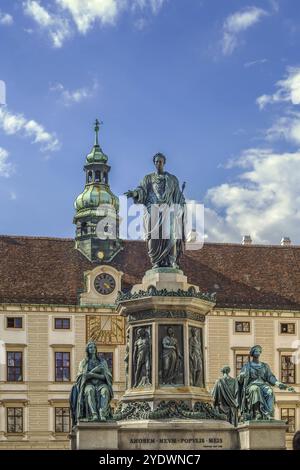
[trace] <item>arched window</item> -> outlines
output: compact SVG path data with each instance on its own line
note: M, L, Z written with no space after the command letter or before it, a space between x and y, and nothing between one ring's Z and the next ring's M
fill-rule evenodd
M96 171L95 174L95 182L98 183L100 182L100 171Z
M86 182L91 183L92 183L93 179L93 173L94 172L90 171L88 173L88 181Z
M84 221L81 225L81 233L82 235L86 235L87 233L87 223L85 222Z

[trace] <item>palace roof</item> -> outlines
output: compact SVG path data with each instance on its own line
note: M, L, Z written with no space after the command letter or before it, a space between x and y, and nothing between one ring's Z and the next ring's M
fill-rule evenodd
M287 246L245 245L221 243L205 243L202 249L195 251L186 251L181 260L181 267L188 278L188 282L198 285L203 292L217 292L217 308L250 308L300 310L300 246ZM72 305L79 304L79 296L84 288L84 272L93 269L96 265L92 263L74 247L74 239L13 236L0 236L0 303L20 303ZM124 248L110 264L117 269L123 271L122 290L127 290L133 285L140 282L146 270L150 268L145 242L139 241L124 241Z

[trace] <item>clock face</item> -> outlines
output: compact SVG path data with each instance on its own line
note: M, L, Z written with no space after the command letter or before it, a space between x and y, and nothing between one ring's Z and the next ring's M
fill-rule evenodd
M110 274L106 273L101 273L95 278L94 285L96 291L103 295L107 295L113 292L115 288L116 285L115 280Z

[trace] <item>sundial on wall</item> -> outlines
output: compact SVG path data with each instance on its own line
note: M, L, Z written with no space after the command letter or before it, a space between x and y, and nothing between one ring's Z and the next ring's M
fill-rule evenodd
M125 339L124 318L117 315L99 315L97 316L87 316L87 341L92 340L98 344L107 345L120 345L125 344Z

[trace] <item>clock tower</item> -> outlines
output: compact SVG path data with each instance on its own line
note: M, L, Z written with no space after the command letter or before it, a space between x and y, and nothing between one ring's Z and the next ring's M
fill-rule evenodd
M108 164L108 157L103 152L99 143L99 130L100 122L96 119L94 128L95 134L95 140L93 148L86 158L84 169L86 176L85 187L83 191L76 199L74 204L76 212L73 222L76 226L75 247L91 261L97 263L110 262L122 248L121 240L119 238L119 202L118 197L114 195L110 188L109 181L110 166Z

